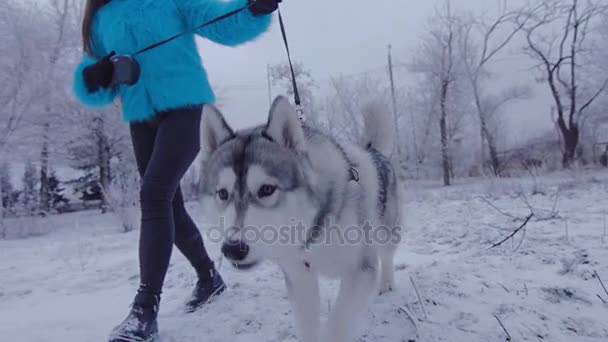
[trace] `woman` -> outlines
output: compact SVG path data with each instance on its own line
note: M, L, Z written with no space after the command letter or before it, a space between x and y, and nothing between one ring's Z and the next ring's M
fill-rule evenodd
M200 150L199 133L203 104L214 102L214 96L198 54L193 34L188 34L136 56L140 72L136 82L116 83L113 77L115 65L110 58L113 54L129 55L151 44L192 28L226 13L249 4L250 8L194 32L219 44L234 46L253 40L269 28L272 14L277 8L279 0L233 0L229 2L217 0L88 0L82 27L85 56L74 75L74 93L83 104L95 107L107 105L120 95L124 120L130 124L130 131L138 168L142 179L140 195L141 205L141 225L139 247L140 285L127 318L112 331L111 342L152 340L158 334L157 317L163 284L174 243L198 273L198 280L186 309L192 312L223 291L225 285L207 254L200 232L186 211L179 183Z

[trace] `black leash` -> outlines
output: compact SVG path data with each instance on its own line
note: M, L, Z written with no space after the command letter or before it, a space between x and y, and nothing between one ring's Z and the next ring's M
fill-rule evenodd
M252 1L246 5L226 13L211 20L189 30L185 31L173 36L158 42L150 45L140 50L133 54L133 56L138 55L145 52L167 43L186 34L189 34L204 27L208 26L237 14L247 9L248 9L254 5L255 1Z
M298 88L295 74L291 58L289 46L286 32L284 22L279 8L278 15L281 32L287 53L287 56L291 74L294 94L294 99L299 119L303 122L304 120L304 115L303 110L301 104L301 100Z
M255 1L251 1L246 5L226 13L215 18L189 30L180 33L150 45L134 53L132 57L143 53L165 44L187 34L189 34L204 27L208 26L237 14L252 7L255 3ZM281 32L287 53L287 56L290 69L294 94L294 99L299 119L303 122L304 120L304 113L302 108L300 94L297 85L296 76L294 70L287 38L284 21L279 8L278 8L278 15Z

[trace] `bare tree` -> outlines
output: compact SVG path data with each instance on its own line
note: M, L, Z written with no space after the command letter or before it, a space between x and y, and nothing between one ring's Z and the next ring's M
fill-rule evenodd
M331 77L331 88L326 99L325 113L323 119L328 128L337 136L351 141L355 143L359 142L363 135L363 125L361 113L363 106L373 100L388 100L385 96L387 93L381 84L380 80L374 78L367 74L356 77Z
M470 19L465 25L462 37L461 50L468 81L469 81L476 113L479 121L481 144L481 165L485 165L486 157L486 146L489 153L491 170L496 176L500 175L502 169L498 152L498 130L501 125L496 116L508 103L527 97L530 91L528 87L516 86L512 87L496 94L489 94L487 84L492 74L489 68L496 58L511 42L516 35L523 27L526 22L525 18L521 20L515 20L522 16L521 11L512 11L507 8L507 0L503 0L499 5L498 15L494 18L489 19L486 15Z
M0 49L0 104L3 109L0 112L0 157L9 158L4 152L12 140L19 140L19 149L37 150L40 169L40 201L39 205L44 210L48 209L50 201L49 197L50 143L53 135L51 131L52 125L60 111L57 107L63 103L71 100L66 94L65 87L56 85L69 84L67 78L72 73L64 68L58 68L69 54L73 54L79 38L78 25L82 3L75 0L59 0L18 2L13 0L9 0L0 10L0 32L3 38L3 43ZM11 159L33 158L31 155L21 157L15 152Z
M30 24L36 19L35 13L37 9L12 1L10 1L0 7L0 34L3 38L3 42L0 46L0 109L0 153L5 148L21 123L24 116L33 106L35 102L45 91L44 87L39 86L41 57L37 52L44 46L48 36L41 30L32 28ZM40 23L44 25L44 20Z
M62 156L66 159L71 167L83 171L87 176L81 180L81 185L92 184L100 187L102 195L111 194L112 181L115 175L112 165L112 158L122 158L123 154L130 153L131 148L128 137L128 131L117 108L119 104L115 103L113 107L100 110L90 110L73 102L62 119L65 127L66 135L65 145L67 148ZM112 209L109 204L109 198L103 195L101 206L102 212Z
M46 63L48 66L45 78L48 90L54 89L53 84L65 81L65 74L56 74L58 62L63 55L72 51L78 46L79 42L77 38L79 34L76 23L80 15L80 2L73 0L51 0L49 6L41 13L46 16L48 21L52 25L48 29L55 34L54 40L50 44L47 55ZM67 100L63 92L52 91L48 91L45 98L46 102L40 118L36 121L42 130L40 148L40 209L47 212L50 208L49 183L49 173L51 129L51 125L58 116L55 112L57 109L55 103ZM54 101L56 97L60 97L59 101Z
M429 176L426 167L430 160L436 147L433 143L434 139L433 120L435 120L435 96L433 91L426 82L420 82L412 88L408 90L405 101L406 111L410 113L408 125L411 126L411 144L406 144L407 151L406 153L411 161L414 165L414 177L417 179L423 176Z
M599 0L588 0L583 2L576 0L545 0L540 6L526 11L525 16L527 22L523 26L527 43L526 53L539 63L539 68L543 74L541 80L547 83L550 89L553 100L555 104L556 122L563 140L562 163L563 167L569 167L575 159L580 137L580 129L581 123L590 107L606 89L608 85L608 77L603 76L599 84L588 80L596 78L586 72L586 67L593 42L590 36L596 27L597 22L601 15L606 13L607 6L605 1Z
M3 42L0 47L0 163L7 162L7 151L12 139L22 123L25 114L32 109L44 90L36 81L40 79L39 68L34 67L40 64L40 55L35 53L39 46L44 46L47 37L44 31L32 27L31 23L36 21L36 8L30 4L24 4L14 1L8 1L0 7L0 32ZM4 229L3 199L0 197L0 230ZM44 25L44 20L39 21Z
M449 122L450 114L449 101L456 82L461 75L462 69L462 64L458 57L458 42L462 33L463 25L461 18L453 12L449 1L445 1L443 7L436 10L435 14L430 18L430 27L424 37L420 54L416 56L410 66L410 70L423 75L425 81L433 85L438 98L438 121L440 133L441 162L443 173L443 183L447 186L451 185L452 172L450 152Z

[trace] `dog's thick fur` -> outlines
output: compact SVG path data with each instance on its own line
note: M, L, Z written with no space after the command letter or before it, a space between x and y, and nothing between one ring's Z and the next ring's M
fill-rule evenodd
M303 342L353 342L356 321L364 311L373 294L394 289L393 257L400 240L400 188L395 171L389 160L394 142L390 116L379 104L371 104L363 110L366 135L359 146L338 143L331 137L300 122L294 109L286 98L278 97L273 103L267 124L238 132L233 131L216 108L207 105L202 124L202 151L205 162L203 189L207 202L229 228L222 250L227 258L238 268L249 268L265 258L276 262L283 271L299 334ZM320 275L341 279L339 293L324 330L320 321L320 298L318 281Z

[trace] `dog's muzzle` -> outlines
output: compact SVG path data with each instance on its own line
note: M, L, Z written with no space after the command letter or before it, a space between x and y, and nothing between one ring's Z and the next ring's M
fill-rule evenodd
M234 262L239 262L245 260L249 253L249 246L245 243L239 240L226 240L223 244L221 250L223 255L227 258Z
M239 240L226 240L223 244L221 250L222 254L231 262L234 267L240 270L247 270L252 268L258 264L258 262L245 262L250 250L249 245Z

